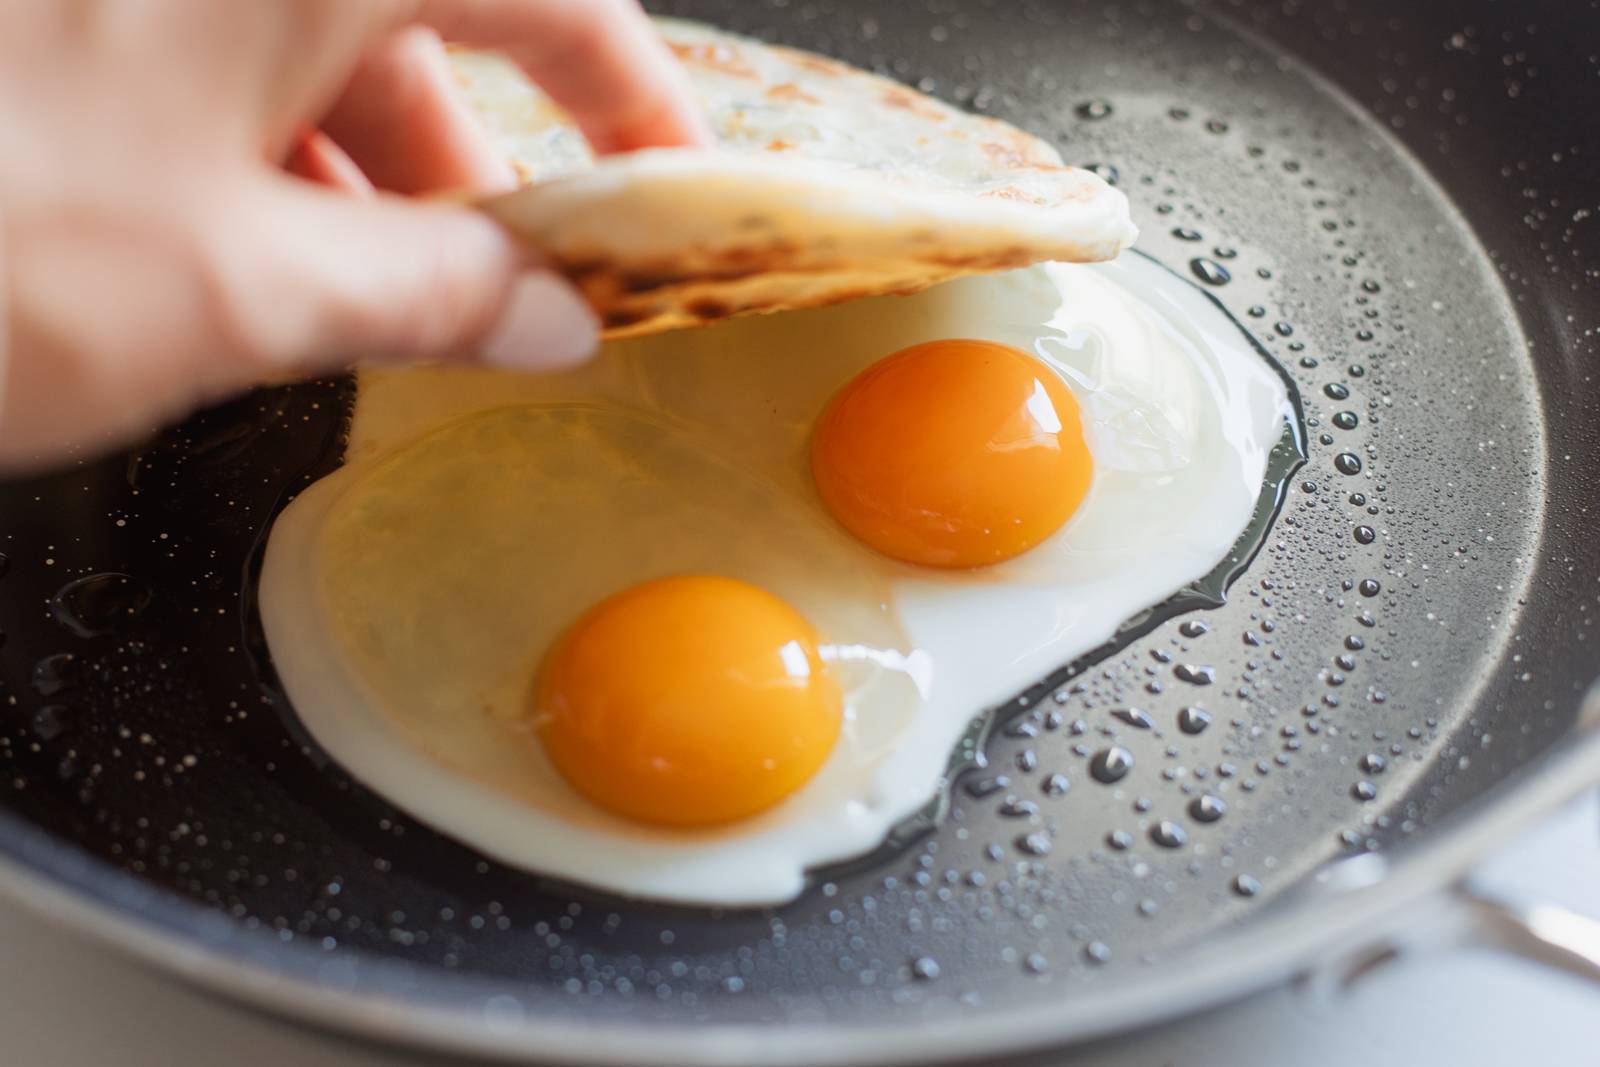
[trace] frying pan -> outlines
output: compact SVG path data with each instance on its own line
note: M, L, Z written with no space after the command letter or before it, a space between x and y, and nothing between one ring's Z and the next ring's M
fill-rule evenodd
M1582 699L1600 667L1596 322L1600 282L1599 6L1591 0L1287 3L826 2L687 0L664 9L841 56L1056 139L1070 160L1096 165L1132 196L1147 253L1196 279L1288 370L1302 398L1307 461L1285 484L1276 520L1224 598L1192 598L1130 623L1121 640L991 713L982 766L963 766L933 816L869 858L818 874L805 896L782 909L725 911L643 905L509 871L426 829L350 780L309 742L277 688L253 610L253 579L266 527L288 497L338 462L348 380L266 391L203 414L129 453L0 487L0 685L0 844L6 882L27 903L231 997L381 1039L521 1061L703 1063L1001 1062L1219 1003L1298 973L1355 974L1408 940L1482 935L1594 978L1600 959L1594 926L1536 905L1486 901L1461 887L1477 857L1567 796L1600 780L1600 698ZM1132 771L1109 785L1090 773L1094 755L1114 743L1132 755Z

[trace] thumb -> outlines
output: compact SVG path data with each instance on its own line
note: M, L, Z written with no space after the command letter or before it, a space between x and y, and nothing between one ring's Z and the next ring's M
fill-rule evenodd
M321 371L358 363L466 360L515 369L555 369L587 359L598 343L598 323L579 293L561 277L538 267L509 234L486 216L464 207L385 196L359 199L288 179L275 179L249 217L264 229L260 241L228 242L255 260L243 265L245 284L230 286L245 338L273 364Z

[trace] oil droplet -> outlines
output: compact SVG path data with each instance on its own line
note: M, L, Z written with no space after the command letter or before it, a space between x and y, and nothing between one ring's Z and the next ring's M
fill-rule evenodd
M60 736L67 728L70 723L72 709L62 704L47 704L37 708L32 717L32 731L40 741L50 741Z
M1352 453L1346 452L1336 456L1334 462L1336 469L1341 473L1347 475L1357 475L1363 470L1361 459Z
M1203 235L1198 231L1192 228L1186 227L1176 227L1171 231L1171 235L1177 239L1189 242L1197 242L1203 239Z
M1152 841L1160 847L1174 849L1183 846L1187 841L1187 832L1180 826L1168 820L1161 820L1151 828L1149 835Z
M1009 786L1010 780L1004 774L979 778L968 781L965 787L968 794L974 798L981 798L986 797Z
M1106 163L1089 163L1084 168L1099 177L1109 185L1117 186L1120 176L1120 171L1115 165Z
M1362 770L1369 774L1382 774L1386 769L1388 763L1382 755L1375 753L1369 753L1362 757L1359 764Z
M1359 419L1356 413L1352 411L1341 411L1334 414L1331 419L1335 427L1342 430L1355 430L1359 424Z
M1374 543L1376 539L1376 532L1372 527L1364 525L1359 525L1353 529L1353 537L1359 544L1368 545Z
M1195 735L1203 732L1212 723L1212 716L1207 710L1199 706L1186 706L1179 711L1177 719L1180 730L1186 734Z
M1070 790L1070 782L1064 774L1054 773L1044 779L1041 788L1045 795L1051 797L1059 797L1065 795Z
M1349 398L1350 394L1350 389L1341 383L1334 382L1325 385L1324 390L1325 395L1334 400L1345 400Z
M1261 886L1258 880L1247 874L1240 874L1233 880L1232 887L1234 894L1247 898L1256 896L1261 890Z
M1105 784L1115 783L1125 777L1133 767L1134 760L1131 752L1120 746L1111 746L1096 753L1091 759L1089 766L1090 774L1095 780Z
M1000 805L998 811L1000 815L1011 818L1030 817L1038 814L1039 809L1036 803L1013 796L1009 796Z
M1025 959L1024 964L1027 970L1034 974L1043 974L1049 971L1049 963L1046 957L1039 953L1030 953Z
M1190 261L1190 268L1197 278L1209 285L1216 286L1222 286L1231 281L1231 273L1224 267L1213 260L1203 257L1196 257Z
M1209 625L1198 618L1184 621L1178 628L1181 635L1187 638L1197 638L1209 632Z
M1152 729L1155 723L1146 712L1136 707L1114 709L1111 713L1113 717L1129 725L1139 729Z
M1049 836L1042 832L1035 832L1019 836L1015 842L1017 848L1024 853L1036 856L1043 856L1048 854L1051 850L1052 845Z
M1357 588L1359 593L1365 597L1374 597L1378 595L1381 590L1381 584L1375 579L1367 578L1360 581Z
M1095 99L1078 104L1075 110L1076 114L1084 120L1095 121L1109 117L1114 113L1111 103L1102 99Z
M1363 802L1375 800L1379 794L1375 784L1365 779L1356 783L1351 789L1352 797Z
M1098 965L1106 963L1110 958L1111 952L1107 945L1099 941L1091 941L1084 948L1084 955L1088 962Z
M1125 831L1117 830L1108 834L1106 839L1109 846L1118 851L1125 851L1131 847L1133 842L1132 836Z
M1174 669L1175 676L1180 680L1196 686L1210 686L1215 680L1215 671L1214 667L1189 664L1179 664Z
M914 960L911 966L911 971L914 977L923 981L931 981L937 979L941 973L941 968L937 961L931 957L923 956Z
M73 653L58 653L43 658L36 663L32 675L31 684L37 692L44 696L50 696L77 685L79 680L79 668Z
M1191 801L1188 809L1192 818L1201 823L1211 823L1220 820L1226 812L1227 808L1225 802L1220 798L1210 794L1204 794Z
M49 601L49 611L55 620L78 637L90 638L112 633L143 612L151 603L153 594L149 587L128 575L115 572L106 572L80 578L62 587Z

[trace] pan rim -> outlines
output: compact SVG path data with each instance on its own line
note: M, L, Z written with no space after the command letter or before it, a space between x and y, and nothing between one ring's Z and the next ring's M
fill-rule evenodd
M1358 888L1332 891L1307 878L1300 901L1286 896L1284 906L1166 959L1157 977L1145 972L1075 995L1047 1013L1036 1004L948 1022L784 1023L781 1048L773 1042L773 1024L693 1025L634 1022L597 1030L592 1022L545 1017L501 1026L487 1021L483 1012L431 1005L369 990L328 988L266 961L266 950L313 960L315 948L282 942L269 931L240 930L232 919L165 888L156 887L6 813L0 813L0 893L43 920L75 932L222 1000L387 1046L471 1056L489 1062L564 1064L603 1067L651 1062L667 1067L754 1063L824 1067L949 1062L1070 1046L1241 999L1312 967L1336 945L1345 951L1379 944L1400 926L1409 906L1448 889L1492 848L1600 782L1600 686L1595 684L1582 704L1569 740L1534 757L1497 786L1445 818L1431 837L1380 855L1383 875ZM232 948L206 943L206 925L226 933ZM109 886L103 897L84 888L97 881ZM171 930L161 915L185 925Z

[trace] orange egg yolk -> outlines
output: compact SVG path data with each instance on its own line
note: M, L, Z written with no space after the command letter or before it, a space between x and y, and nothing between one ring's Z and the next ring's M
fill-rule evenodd
M817 636L805 619L784 601L753 585L722 577L680 576L647 582L614 595L588 611L554 644L541 666L535 688L535 719L543 745L560 773L582 794L610 811L637 821L681 827L709 826L748 817L776 805L810 779L824 763L838 738L842 717L841 693L819 656Z
M956 568L985 566L1013 557L1037 545L1065 523L1079 505L1091 484L1092 466L1075 398L1059 376L1042 362L1011 346L980 340L950 339L915 345L880 360L842 388L828 404L813 433L810 460L814 481L827 508L855 537L888 556L916 564Z

